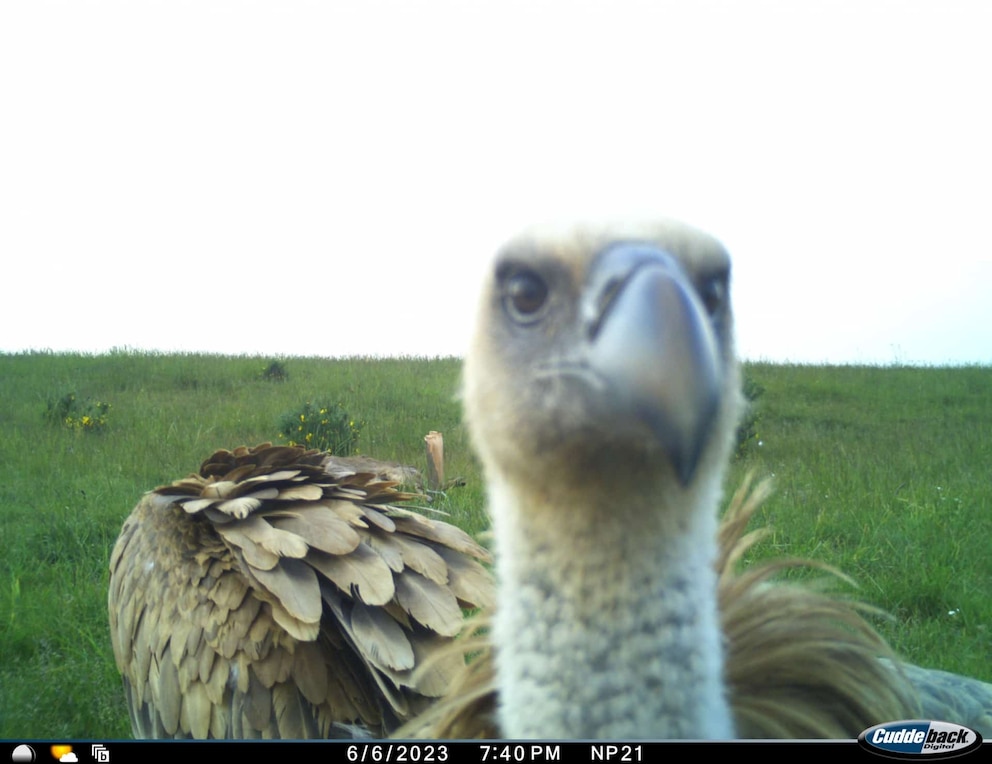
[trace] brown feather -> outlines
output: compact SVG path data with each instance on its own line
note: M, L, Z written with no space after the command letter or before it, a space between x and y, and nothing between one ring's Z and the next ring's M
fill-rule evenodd
M448 565L440 554L429 546L414 539L406 538L398 534L391 534L388 538L397 547L404 565L438 585L443 586L448 585Z
M229 525L223 527L222 534L226 536L235 527L262 548L281 558L287 557L301 559L305 557L308 549L307 543L301 535L274 527L266 520L256 515L239 522L235 526Z
M352 527L343 521L328 508L318 503L312 504L289 504L286 511L294 514L278 515L269 520L277 528L294 533L304 538L312 548L334 555L350 554L362 540Z
M396 598L402 608L418 622L443 636L456 636L463 626L463 615L455 597L448 589L426 578L411 570L396 580Z
M237 548L241 559L255 571L266 571L275 569L281 560L279 555L260 546L239 527L242 521L217 526L217 530L228 544L233 548Z
M353 605L351 616L352 631L356 643L371 662L377 666L398 671L412 669L415 665L413 648L404 628L399 624L383 609L369 607L357 600Z
M305 623L319 623L322 611L322 606L318 578L314 568L297 560L283 558L279 566L272 570L253 570L252 574L264 587L269 592L277 597L278 604L294 618Z
M399 547L393 540L393 534L376 534L367 532L362 534L361 539L372 548L394 573L401 573L405 567L402 553Z
M264 444L258 447L214 452L196 473L146 494L125 522L111 555L108 609L115 658L122 675L135 736L254 738L340 736L360 730L379 736L425 707L453 672L428 672L421 688L413 670L451 640L430 630L432 622L452 633L451 601L475 608L491 598L478 573L489 554L462 532L390 505L411 497L369 474L332 476L324 468L327 454ZM420 613L427 625L409 617L404 607ZM398 586L405 592L405 606L397 597Z
M368 506L364 506L360 508L365 519L378 528L385 531L390 534L394 534L396 530L395 524L388 516L378 509Z
M721 527L720 608L727 641L727 680L739 734L743 737L828 738L854 737L872 724L910 717L917 706L910 686L901 675L886 668L879 658L893 653L863 616L879 612L860 604L804 586L773 581L776 575L790 567L811 566L845 579L839 572L821 564L792 560L776 560L737 570L737 563L762 534L742 532L770 490L767 481L750 492L750 479L746 479L731 501Z
M299 688L301 696L314 705L322 703L327 695L328 677L323 655L315 642L308 642L298 644L292 657L291 674L292 684Z
M494 592L490 572L474 559L468 558L445 547L439 547L436 551L445 562L450 576L449 587L463 607L471 607L473 602L477 607L488 608L495 606Z
M313 552L309 560L311 565L339 588L344 593L353 594L369 605L384 605L394 597L395 585L393 574L388 565L365 544L361 543L348 556L333 556L318 552Z

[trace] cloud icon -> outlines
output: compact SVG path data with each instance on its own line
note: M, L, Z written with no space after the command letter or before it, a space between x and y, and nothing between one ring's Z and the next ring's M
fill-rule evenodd
M78 762L78 757L74 752L70 751L70 752L63 754L58 761L63 762L74 763Z

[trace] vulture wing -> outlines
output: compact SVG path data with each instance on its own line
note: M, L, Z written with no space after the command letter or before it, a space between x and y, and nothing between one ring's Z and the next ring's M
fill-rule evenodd
M921 708L920 718L958 723L977 731L987 740L992 739L992 684L975 679L935 669L929 669L911 665L902 665L902 670L919 695Z
M411 497L370 474L330 474L327 455L298 448L263 446L216 452L203 463L198 473L145 494L126 521L111 556L108 605L114 654L123 679L136 738L315 738L384 735L442 694L462 661L454 654L432 657L449 642L462 609L491 605L492 587L487 552L459 529L391 505ZM431 671L416 671L429 658Z

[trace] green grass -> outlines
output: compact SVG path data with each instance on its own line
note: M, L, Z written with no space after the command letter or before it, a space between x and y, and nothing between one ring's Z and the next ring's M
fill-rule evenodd
M753 364L747 373L766 388L760 401L760 446L752 446L734 470L754 469L758 475L773 474L777 491L766 505L762 519L776 530L761 554L781 553L811 557L836 565L859 582L858 596L886 610L894 618L877 626L899 652L916 662L992 680L992 553L992 480L992 369L980 367L953 368L780 366Z
M109 641L106 610L107 558L124 518L144 491L193 471L213 449L278 439L278 420L308 400L337 401L365 425L358 448L363 453L424 468L423 434L435 428L445 434L447 474L468 480L441 502L456 522L475 534L484 529L483 493L477 464L471 456L455 395L461 362L455 359L279 359L289 378L279 381L263 376L273 358L151 355L122 352L103 356L44 354L0 355L0 594L0 738L121 738L130 735L126 711ZM977 367L945 369L785 366L752 363L746 372L766 390L759 400L758 438L732 466L732 485L748 471L775 475L777 489L761 515L775 533L755 554L808 555L839 566L861 584L857 595L894 615L877 624L898 650L914 661L992 680L992 571L989 467L992 457L992 369ZM111 403L106 426L97 431L73 430L45 421L47 405L66 394Z

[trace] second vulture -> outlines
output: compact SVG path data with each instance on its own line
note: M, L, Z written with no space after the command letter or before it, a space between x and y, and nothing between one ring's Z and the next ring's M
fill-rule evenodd
M491 604L492 588L487 552L460 529L393 505L411 497L372 474L350 472L328 455L300 448L265 445L215 452L195 474L147 493L127 519L110 557L109 618L114 654L124 682L133 733L138 738L318 738L386 735L444 694L463 663L458 655L435 656L462 628L464 608Z

